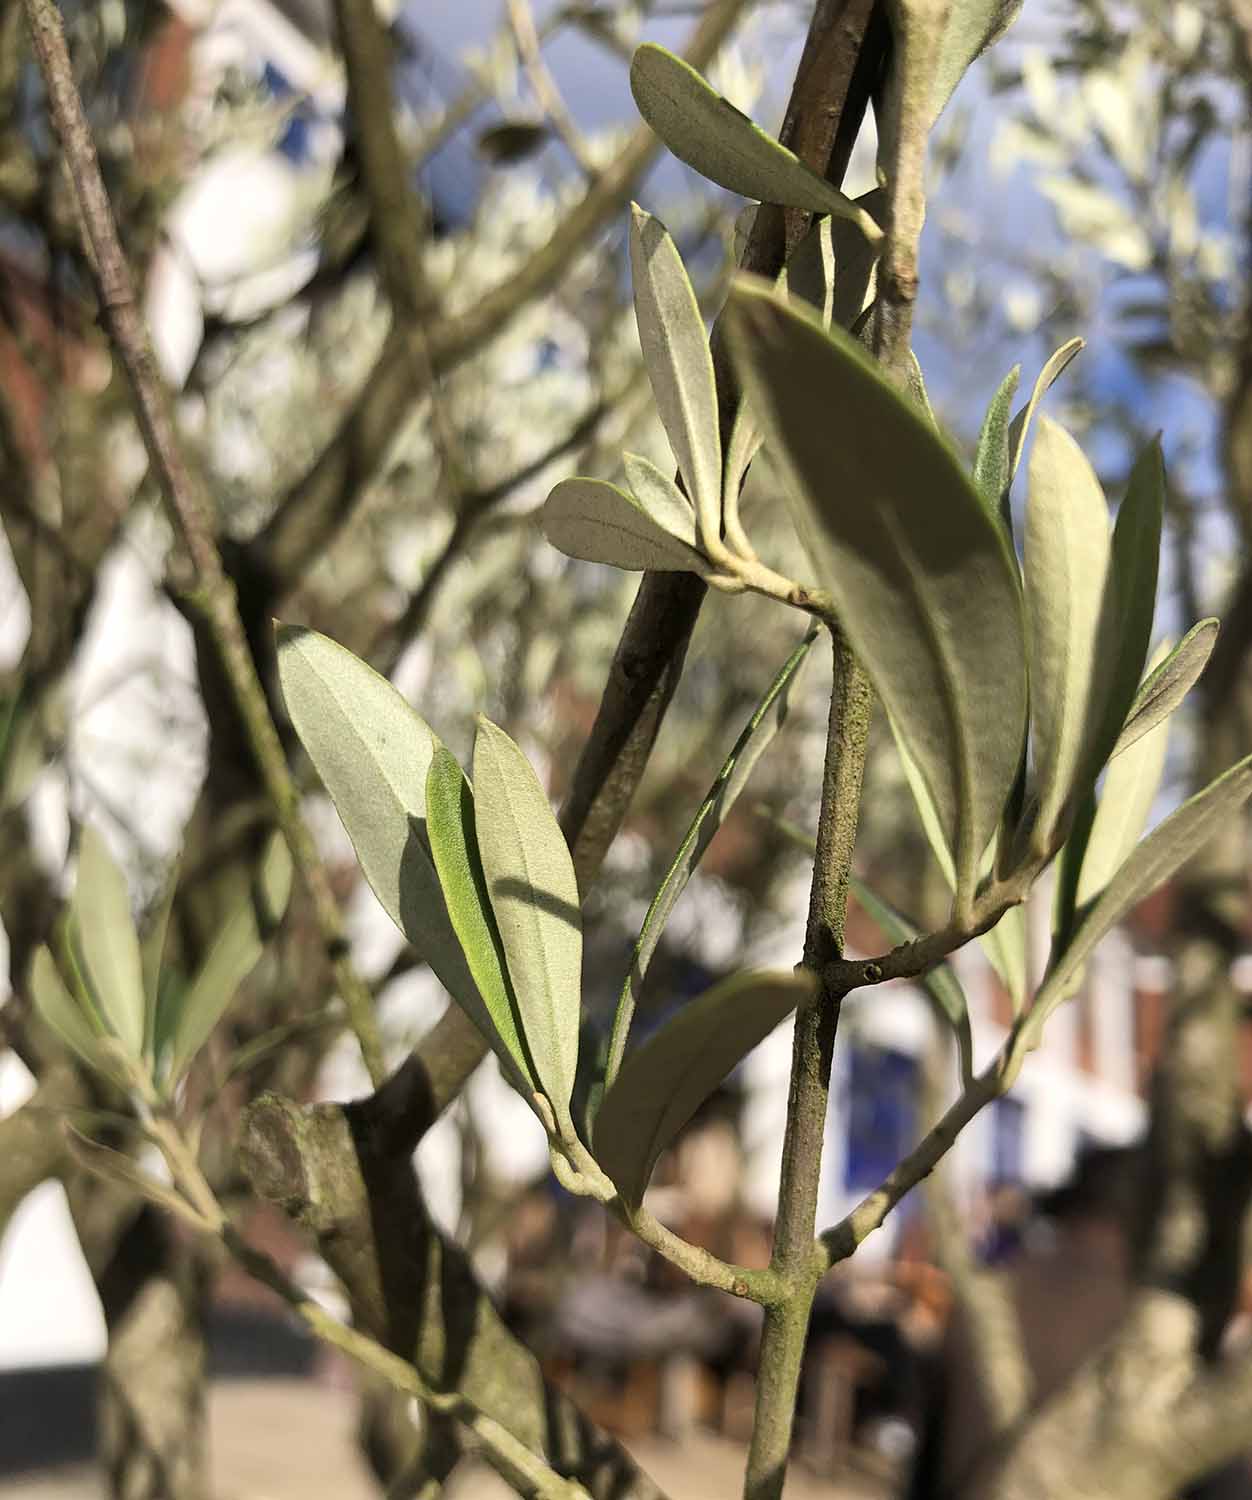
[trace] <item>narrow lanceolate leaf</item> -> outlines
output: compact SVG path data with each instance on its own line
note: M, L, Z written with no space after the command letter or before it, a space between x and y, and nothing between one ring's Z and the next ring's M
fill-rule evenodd
M593 1147L598 1161L631 1211L638 1208L659 1155L718 1085L815 988L812 976L802 973L745 973L719 984L683 1008L654 1035L628 1055L612 1087L606 1093L595 1122Z
M711 87L699 73L664 48L648 43L636 49L630 71L631 88L641 115L675 156L716 184L751 199L845 217L859 225L867 238L877 244L883 232L864 210L800 161L793 153L763 131Z
M44 945L35 951L29 976L29 987L31 999L38 1014L68 1048L92 1068L113 1077L114 1067L101 1045L101 1038L88 1016L73 998L63 982L50 952Z
M433 756L427 778L427 825L431 851L453 925L492 1023L487 1036L510 1077L528 1099L536 1087L517 1022L517 1004L509 979L504 950L489 899L475 832L473 793L455 757L443 746Z
M1057 349L1045 364L1036 381L1027 405L1014 416L1009 429L1010 480L1017 474L1031 422L1040 402L1055 381L1071 361L1085 346L1085 341L1076 336Z
M1091 725L1088 774L1096 776L1113 751L1142 679L1154 622L1165 495L1164 469L1158 441L1149 444L1134 465L1114 526L1109 574L1098 648L1101 657L1109 661L1109 683L1101 723Z
M708 338L699 305L674 242L660 221L633 205L630 246L635 311L643 357L661 420L692 500L703 538L719 538L721 529L722 454L719 427L716 381Z
M942 1016L952 1028L957 1043L962 1079L967 1082L973 1075L972 1039L967 1002L963 989L951 965L944 960L920 978L919 982ZM851 876L849 884L859 903L892 945L899 945L912 941L920 936L920 930L856 876Z
M69 912L85 974L106 1023L128 1053L137 1058L142 1054L145 1040L146 1008L141 956L124 877L109 853L102 837L91 827L84 828L82 836L75 889Z
M832 219L826 215L817 220L799 242L784 266L780 282L788 294L809 304L816 312L823 327L829 327L833 321L837 263Z
M1216 642L1219 626L1218 619L1208 618L1195 625L1172 652L1143 682L1132 704L1112 753L1114 757L1119 756L1176 710L1203 671Z
M145 1056L152 1057L156 1031L161 971L169 922L178 885L178 871L176 867L169 872L166 884L150 916L140 944L143 981L145 997Z
M761 447L763 437L753 415L750 405L746 398L741 398L732 426L727 445L725 461L724 492L726 496L738 495L749 467Z
M1056 424L1043 417L1032 453L1025 531L1024 568L1027 610L1030 624L1031 699L1035 768L1040 806L1036 828L1038 840L1047 845L1068 804L1083 766L1089 730L1104 714L1110 661L1099 650L1099 634L1110 552L1109 514L1106 500L1093 470L1075 440Z
M1135 848L1091 906L1081 915L1071 940L1055 960L1038 993L1021 1036L1019 1054L1036 1045L1048 1015L1074 990L1097 943L1117 922L1189 860L1225 824L1236 815L1252 791L1252 756L1245 758L1180 807Z
M672 479L644 457L624 452L623 463L626 477L631 493L640 506L658 526L689 547L696 548L695 519L691 503Z
M176 1082L203 1046L263 954L265 933L282 918L290 893L292 868L289 851L281 835L274 833L266 846L253 891L248 891L220 927L197 974L183 991L169 991L162 999L157 1018L155 1049L167 1084Z
M1020 365L1015 365L1001 383L987 410L978 439L973 468L974 482L990 513L1004 520L1007 494L1012 478L1009 442L1010 413L1020 380Z
M989 516L955 452L913 403L886 380L847 333L825 332L811 318L745 279L731 292L731 352L774 454L789 481L785 489L801 536L811 551L820 582L834 593L846 631L935 803L945 838L954 853L960 899L972 894L979 858L992 836L1019 763L1026 713L1025 638L1019 578L1003 532Z
M550 492L542 512L542 526L549 542L568 556L630 570L707 572L705 557L661 527L634 497L613 485L597 479L575 478L562 481Z
M930 123L937 119L970 65L1008 30L1022 8L1022 0L953 0L949 7L932 86Z
M524 754L502 729L480 718L473 758L475 825L483 873L519 1011L523 1036L538 1084L549 1100L559 1125L567 1126L578 1051L581 997L582 928L578 888L571 857L544 790Z
M278 669L284 697L293 724L345 826L369 884L385 910L452 995L473 1016L482 1006L450 921L426 841L425 778L438 741L430 729L392 685L348 651L321 634L301 627L278 627Z
M1075 901L1076 909L1081 909L1101 892L1130 855L1144 831L1164 773L1170 724L1166 718L1109 766L1082 860Z
M786 660L746 724L700 806L646 914L618 1002L606 1072L610 1083L620 1063L639 991L673 909L704 854L736 802L757 763L787 719L790 690L819 632L812 629Z

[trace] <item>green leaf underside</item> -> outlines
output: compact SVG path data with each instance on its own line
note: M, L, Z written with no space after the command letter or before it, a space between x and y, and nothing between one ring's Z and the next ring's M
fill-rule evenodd
M1010 481L1016 476L1034 415L1041 401L1056 380L1072 360L1085 346L1085 340L1076 336L1058 348L1045 364L1036 381L1027 405L1014 416L1009 429Z
M731 350L756 412L789 479L787 497L823 584L834 592L845 628L934 800L945 836L957 850L958 887L970 892L981 852L990 841L1019 763L1026 713L1024 621L1016 564L953 450L915 406L895 390L842 331L823 332L813 320L743 280L732 290Z
M932 85L930 124L937 119L971 64L1007 31L1020 12L1024 0L955 0L948 10Z
M1181 806L1139 843L1091 906L1081 914L1070 942L1057 958L1039 990L1021 1037L1021 1051L1036 1045L1047 1017L1074 990L1097 943L1116 923L1177 870L1239 810L1252 792L1252 756L1245 758Z
M1031 704L1035 768L1040 805L1037 827L1046 840L1059 820L1083 771L1091 734L1105 712L1110 662L1100 637L1110 553L1109 511L1102 489L1084 454L1069 433L1046 418L1041 418L1030 462L1024 553L1024 579L1030 630Z
M672 479L644 457L630 453L623 453L623 463L627 482L634 498L642 509L665 531L689 547L696 548L695 518L691 503Z
M744 973L722 982L682 1008L650 1038L628 1055L596 1118L594 1134L595 1156L630 1209L638 1208L658 1156L719 1084L814 988L813 977L803 974Z
M68 1048L92 1068L110 1075L113 1071L100 1044L100 1037L90 1020L67 989L46 946L40 946L35 952L29 975L29 985L31 998L39 1015Z
M1003 509L1012 477L1009 446L1009 429L1011 408L1020 382L1020 365L1015 365L1004 378L990 403L979 434L973 468L973 480L990 513L1001 520L1005 513Z
M833 213L857 222L871 241L881 239L881 231L857 204L833 187L714 90L697 71L665 48L647 42L635 50L630 69L631 88L641 115L676 157L716 184L748 198L819 213Z
M529 1099L537 1085L518 1026L517 1003L509 979L504 949L491 907L475 833L473 793L455 757L443 746L432 757L426 788L427 828L432 855L453 925L492 1023L487 1037L517 1088Z
M567 1124L577 1061L581 1002L582 931L579 892L570 854L544 790L524 754L501 729L480 718L473 759L475 823L482 868L535 1075L560 1124Z
M721 533L722 452L719 427L716 379L704 320L676 245L662 223L635 205L632 210L630 252L635 312L644 362L663 426L703 531L715 537Z
M89 825L82 832L75 889L71 904L72 918L86 977L106 1023L128 1053L137 1058L143 1054L146 1026L146 1004L140 948L131 914L127 886L102 837Z
M1099 895L1132 852L1146 827L1165 769L1170 725L1166 718L1108 768L1082 861L1074 903L1079 910Z
M1154 623L1165 496L1165 478L1159 442L1153 441L1145 448L1133 467L1114 527L1107 594L1099 641L1099 653L1110 662L1110 679L1103 721L1090 735L1088 774L1094 778L1111 756L1143 678Z
M955 1033L959 1053L962 1079L969 1079L973 1073L972 1039L967 1001L962 987L951 965L944 960L917 980ZM855 875L849 878L850 887L863 908L893 946L913 941L920 935L919 929Z
M700 806L645 916L619 1000L615 1036L621 1026L623 1035L635 1008L635 1000L670 916L691 877L745 787L754 768L787 719L790 690L820 630L815 628L806 635L778 672L732 748Z
M702 574L708 570L704 556L660 527L632 496L606 481L574 477L560 482L550 493L542 511L542 525L548 541L567 556L633 571L688 571Z
M302 627L278 627L278 664L280 681L290 718L345 826L369 884L385 910L457 1002L482 1026L486 1014L449 918L438 880L425 843L425 783L430 762L439 741L392 684L330 638Z
M1214 617L1201 621L1190 630L1174 650L1141 684L1112 753L1113 757L1120 756L1177 709L1203 671L1216 642L1219 623Z

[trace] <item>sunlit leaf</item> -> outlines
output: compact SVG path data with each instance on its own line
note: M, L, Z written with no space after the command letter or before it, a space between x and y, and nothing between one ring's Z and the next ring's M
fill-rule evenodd
M550 493L542 511L543 530L550 543L568 556L630 570L707 572L707 562L701 554L663 529L631 495L606 481L574 477L560 482Z
M278 627L278 669L285 702L293 724L349 834L367 880L385 910L456 1000L473 1015L482 1004L450 921L426 841L425 785L428 768L439 741L393 686L354 655L325 636L302 627Z
M938 118L970 65L1008 30L1022 9L1022 0L952 0L947 16L932 87L931 122Z
M1000 384L987 410L978 439L973 468L974 482L989 511L999 519L1006 519L1007 494L1012 478L1012 467L1010 449L1010 413L1020 380L1020 365L1015 365Z
M1016 475L1034 415L1043 397L1071 361L1085 346L1085 340L1076 336L1058 348L1045 364L1036 381L1027 405L1013 417L1009 430L1010 480Z
M841 621L934 800L946 840L953 849L961 899L971 895L979 858L990 841L1018 767L1026 716L1025 638L1019 578L1002 529L991 519L953 449L912 402L898 392L841 329L824 332L812 318L744 279L732 291L731 349L736 365L788 483L784 488L822 584L839 600Z
M503 945L491 907L475 832L473 793L455 757L443 746L434 753L427 778L427 827L431 851L453 925L492 1023L487 1038L525 1098L534 1093L535 1082L518 1027L516 1000L509 979Z
M1076 894L1076 908L1081 908L1098 895L1129 856L1143 834L1165 770L1169 731L1169 719L1164 719L1150 732L1139 739L1134 746L1109 766L1084 854Z
M632 211L630 250L636 317L644 361L662 423L698 517L702 536L721 536L722 461L716 381L706 329L693 288L673 240L661 222L635 205Z
M1217 639L1219 621L1208 617L1192 627L1175 649L1142 683L1132 704L1112 753L1114 757L1119 756L1176 710L1204 670Z
M751 199L845 217L859 224L867 238L876 243L883 237L880 228L864 210L813 171L709 86L703 77L680 58L650 42L636 49L630 71L631 88L640 113L673 154L714 183Z
M129 1054L140 1058L144 1048L146 1008L141 956L124 877L108 851L103 838L90 826L83 828L75 888L70 907L71 922L86 977L106 1023Z
M1039 840L1047 845L1068 804L1084 766L1090 731L1104 713L1112 661L1098 647L1110 551L1109 511L1097 477L1076 441L1058 425L1042 417L1031 457L1024 548L1024 578L1030 630L1031 710L1035 772L1040 805L1036 827Z
M1171 876L1236 815L1252 791L1252 757L1247 757L1182 805L1137 846L1091 905L1080 916L1070 941L1056 957L1037 994L1014 1051L1018 1065L1023 1054L1037 1044L1047 1018L1076 988L1091 954L1102 937L1135 906Z
M616 1186L624 1203L633 1210L639 1206L658 1156L719 1084L816 987L812 975L800 973L747 973L728 979L684 1006L649 1039L628 1055L612 1087L607 1091L595 1122L594 1145L597 1160Z
M696 548L695 519L691 503L672 479L644 457L630 453L623 453L623 463L626 477L631 493L640 506L658 526L688 546Z
M475 742L473 764L475 826L483 872L535 1076L553 1108L558 1125L569 1126L569 1106L577 1063L581 1002L582 929L578 885L569 851L545 792L526 757L503 730L481 717Z

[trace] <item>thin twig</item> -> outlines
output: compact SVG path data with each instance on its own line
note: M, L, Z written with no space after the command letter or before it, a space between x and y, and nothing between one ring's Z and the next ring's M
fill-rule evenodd
M529 0L506 0L510 25L515 44L533 94L537 102L580 170L590 180L594 179L597 169L586 143L542 57L540 39Z
M370 993L350 963L342 919L311 835L300 814L299 800L269 709L217 544L213 505L200 477L187 462L176 432L171 405L160 376L99 168L97 154L75 82L61 17L53 0L24 0L31 36L48 97L50 113L69 168L83 242L112 341L131 382L137 419L166 503L190 559L191 575L180 591L203 621L220 657L279 822L309 892L320 931L372 1077L378 1082L385 1071Z

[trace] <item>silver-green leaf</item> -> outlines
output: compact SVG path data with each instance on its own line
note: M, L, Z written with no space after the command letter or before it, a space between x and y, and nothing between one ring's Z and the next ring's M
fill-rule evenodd
M636 49L630 69L631 88L641 115L675 156L718 185L749 198L819 213L835 214L857 223L871 243L881 241L882 230L862 208L826 181L720 95L687 63L662 47L648 43Z
M146 1007L141 955L124 877L108 851L103 838L90 826L83 828L74 894L70 907L70 918L84 972L107 1025L131 1057L141 1057L145 1045Z
M606 481L574 477L560 482L549 494L542 511L542 526L549 542L569 557L614 566L625 570L688 571L704 575L709 567L703 555L662 528L633 496Z
M471 1015L481 1003L450 920L426 842L425 778L439 740L396 689L366 664L324 635L301 627L278 627L278 670L285 701L293 724L348 832L367 880L385 910L452 995Z
M695 518L690 501L673 480L644 457L627 452L622 455L625 474L631 493L640 506L658 526L689 547L696 548Z
M1027 405L1013 417L1009 430L1010 480L1016 476L1033 417L1043 397L1071 361L1085 346L1085 340L1076 336L1058 348L1045 364L1036 381Z
M612 1087L607 1091L594 1124L594 1148L598 1162L616 1186L623 1202L633 1211L638 1208L659 1155L714 1089L796 1006L814 992L813 976L799 973L745 973L722 982L688 1004L638 1048L629 1053Z
M886 380L850 336L835 328L826 333L808 316L744 279L731 291L731 349L741 378L786 478L788 499L821 581L837 599L842 623L933 797L948 844L955 850L958 899L971 897L980 857L992 837L1019 764L1026 715L1025 636L1019 577L1001 528L990 518L957 455L921 412Z
M1005 502L1012 475L1009 441L1010 413L1020 380L1020 365L1015 365L1000 384L988 408L978 438L973 468L974 482L990 513L1001 520L1005 519Z
M1093 903L1081 914L1070 941L1057 956L1037 994L1014 1053L1017 1058L1037 1044L1047 1017L1073 992L1097 943L1118 921L1190 859L1225 824L1237 813L1252 792L1252 756L1245 758L1180 807L1139 843Z
M67 1047L90 1067L110 1077L117 1076L116 1066L102 1046L102 1039L91 1020L67 989L47 947L41 945L34 954L29 975L30 997L38 1014Z
M1144 831L1164 773L1168 745L1169 721L1165 719L1109 766L1081 863L1075 901L1078 910L1099 895L1129 856Z
M1090 731L1104 713L1110 666L1108 655L1101 650L1100 629L1110 557L1109 511L1102 488L1080 447L1062 427L1042 417L1031 456L1024 547L1025 594L1030 628L1031 708L1035 769L1040 806L1036 828L1039 841L1049 843L1084 769Z
M524 754L503 730L480 717L473 756L475 824L482 869L520 1015L522 1030L538 1083L552 1107L558 1126L569 1128L569 1106L577 1063L581 1001L582 933L580 899L572 859L545 792Z
M953 0L949 6L932 86L931 103L931 122L938 118L970 65L1008 30L1020 12L1024 0Z
M1133 702L1112 752L1113 757L1120 756L1176 710L1204 670L1217 639L1219 624L1217 618L1207 618L1194 626L1166 659L1144 679Z
M528 1099L534 1094L535 1082L518 1026L516 999L510 982L504 950L490 902L475 830L473 793L455 757L444 747L437 748L428 771L426 795L427 827L431 851L451 919L487 1013L484 1033L520 1092Z
M662 423L694 506L702 537L719 538L721 530L722 463L716 380L706 329L698 302L673 239L660 221L634 205L632 211L630 246L635 312L644 361Z

